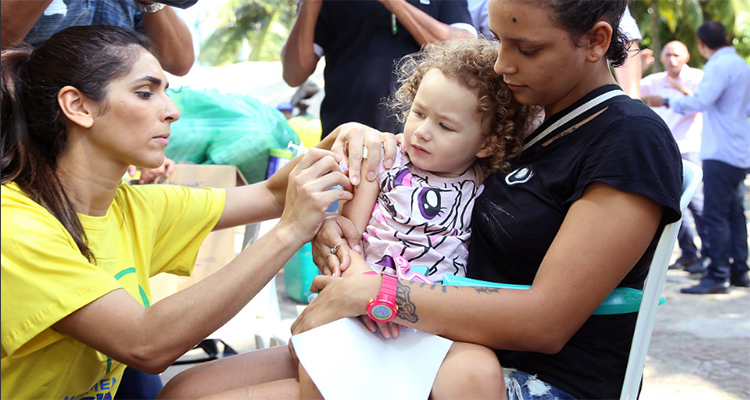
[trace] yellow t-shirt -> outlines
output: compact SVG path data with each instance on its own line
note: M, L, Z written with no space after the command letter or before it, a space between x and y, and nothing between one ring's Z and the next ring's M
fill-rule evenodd
M0 341L2 350L0 391L2 399L54 399L113 398L126 366L76 340L59 333L50 327L66 316L113 290L124 288L143 305L150 306L149 277L161 272L189 275L192 270L200 245L217 222L224 208L225 192L220 189L197 189L168 185L120 186L114 201L103 218L79 215L97 264L91 264L80 253L72 238L57 219L23 193L15 183L9 183L1 187L1 274L0 281L2 292Z

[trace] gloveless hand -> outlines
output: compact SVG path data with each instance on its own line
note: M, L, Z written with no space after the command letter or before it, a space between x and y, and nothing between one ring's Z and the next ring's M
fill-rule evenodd
M353 186L357 186L360 181L361 167L364 150L366 147L368 152L366 174L366 179L370 181L375 180L379 163L383 159L385 168L390 168L394 163L399 136L389 133L382 132L359 123L347 123L339 126L330 134L336 134L336 140L330 150L344 157L343 163L349 168L348 174ZM381 158L381 149L383 150Z
M366 314L366 308L368 301L376 296L380 288L382 278L378 275L360 275L344 278L321 275L314 277L310 290L319 294L317 298L308 305L292 326L292 334L298 334L314 328L345 317L355 317Z
M340 157L329 151L313 148L304 156L290 174L286 193L284 210L278 225L282 227L289 227L288 231L297 237L302 244L310 241L319 229L326 214L327 208L336 201L352 199L351 186L347 177L342 173L338 163ZM343 188L333 188L338 185Z

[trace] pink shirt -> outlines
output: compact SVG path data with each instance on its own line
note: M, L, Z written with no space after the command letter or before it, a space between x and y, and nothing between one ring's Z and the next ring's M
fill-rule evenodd
M408 156L399 148L394 166L386 171L380 164L378 180L381 189L365 234L365 260L378 273L384 265L392 266L391 255L402 255L414 266L428 266L427 276L438 283L446 273L465 276L466 272L467 247L470 236L470 221L475 198L481 193L482 186L477 183L477 170L473 167L460 176L453 178L439 177L416 167L409 162Z

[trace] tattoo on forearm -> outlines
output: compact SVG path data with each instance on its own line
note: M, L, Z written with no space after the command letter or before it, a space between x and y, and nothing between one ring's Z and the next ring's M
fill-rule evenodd
M399 281L397 291L397 297L396 301L398 309L398 316L402 319L408 322L415 323L418 321L418 317L416 313L416 307L410 298L410 294L411 288Z
M481 293L490 294L497 293L501 292L499 288L489 287L474 287L474 288L477 293Z
M421 288L427 285L426 283L404 282L399 280L398 284L396 301L398 309L398 316L402 319L408 322L414 323L418 322L419 318L416 312L416 307L411 298L411 285L417 285ZM482 294L492 294L500 292L500 288L488 287L472 287L476 292ZM453 286L443 285L430 285L430 290L436 290L436 288L444 293L446 293L449 288L457 288Z

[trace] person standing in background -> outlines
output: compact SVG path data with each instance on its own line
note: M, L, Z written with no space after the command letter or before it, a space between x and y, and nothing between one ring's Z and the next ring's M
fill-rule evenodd
M750 65L738 55L727 39L725 27L720 22L710 21L700 26L697 32L699 49L702 56L708 60L703 68L704 76L693 95L681 97L652 97L648 100L653 107L665 106L682 115L702 111L704 118L700 156L703 162L704 214L711 260L706 275L697 286L680 289L682 293L697 294L728 293L730 284L741 287L750 287L747 261L748 253L746 220L743 203L745 189L744 180L750 167L750 122L748 113L750 101Z
M688 66L690 55L686 46L681 41L671 41L663 47L660 58L666 71L655 73L644 77L640 82L641 94L648 104L649 96L677 97L692 95L703 76L703 71ZM688 206L690 213L683 213L683 219L678 236L678 241L682 254L674 264L670 265L670 269L685 269L689 272L701 272L705 267L701 258L705 259L708 254L706 244L707 240L703 220L703 194L700 190L693 198ZM682 158L700 165L700 150L702 123L702 114L699 112L680 114L669 108L662 106L652 108L666 123L672 132L681 152ZM700 237L702 248L699 256L695 240L696 236Z
M195 4L198 0L164 0L157 2L146 0L131 0L109 1L100 0L84 1L41 0L3 0L1 4L1 48L6 49L24 41L36 48L53 34L67 27L85 25L111 25L132 29L145 34L155 46L159 55L159 60L164 70L174 75L183 76L189 72L195 60L192 38L188 27L177 15L171 6L186 8Z
M489 39L494 39L493 34L490 30L488 24L489 23L488 18L488 0L467 0L469 12L471 16L473 24L479 35L483 36Z
M622 65L613 68L615 77L622 90L632 98L637 99L641 98L639 83L642 75L642 68L639 43L642 37L636 21L631 14L627 6L619 25L628 40L626 44L628 50L628 57Z
M465 0L454 1L450 0L335 1L301 0L299 12L289 37L281 52L284 79L292 88L303 84L314 71L319 60L325 55L326 63L324 74L326 92L320 111L323 138L342 123L354 121L364 123L380 130L395 133L401 132L403 128L384 106L384 100L394 92L393 63L399 58L417 51L425 44L455 38L474 38L476 34Z

